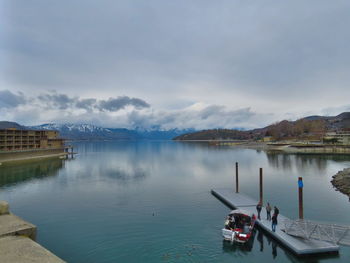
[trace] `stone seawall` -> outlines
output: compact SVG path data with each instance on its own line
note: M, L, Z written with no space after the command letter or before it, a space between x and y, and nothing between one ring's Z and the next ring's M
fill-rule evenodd
M296 147L290 146L292 147L288 147L290 151L293 151L297 153L317 153L336 154L350 154L350 147L348 146L332 146L312 147ZM287 147L286 150L287 151L288 151Z
M16 216L10 213L8 203L4 201L0 201L0 263L25 263L29 262L38 263L63 263L65 262L37 243L35 242L37 229L35 225L31 224Z
M276 151L280 151L288 153L295 153L316 154L350 154L350 146L328 145L324 145L314 146L310 145L306 146L280 145L282 146L274 145L268 145L266 149L267 150Z

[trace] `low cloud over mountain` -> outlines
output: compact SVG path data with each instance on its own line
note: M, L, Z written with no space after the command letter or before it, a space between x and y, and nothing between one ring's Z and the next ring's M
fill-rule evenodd
M66 123L67 121L73 123L91 123L105 127L121 127L133 129L137 128L146 129L156 127L160 130L168 130L177 128L184 129L204 129L213 127L232 128L251 128L271 122L273 115L267 114L260 114L253 112L250 108L230 109L221 105L210 105L202 103L194 103L189 106L178 109L168 110L159 110L152 108L150 104L143 99L124 96L111 97L107 99L88 98L74 97L54 91L48 92L34 96L27 96L22 93L14 93L7 90L0 91L3 96L0 97L0 105L4 114L3 119L16 121L28 125L50 122Z

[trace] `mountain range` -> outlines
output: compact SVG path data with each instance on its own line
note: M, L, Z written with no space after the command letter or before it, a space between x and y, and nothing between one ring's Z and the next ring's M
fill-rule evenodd
M17 123L13 122L4 121L0 121L0 129L12 128L21 129L46 130L55 130L59 131L61 137L72 140L137 140L141 139L160 140L169 140L184 133L192 132L195 130L191 129L182 130L180 129L162 130L155 127L151 129L144 129L138 128L134 130L127 129L123 128L105 128L94 125L88 124L63 124L51 123L34 126L23 126Z
M318 139L327 132L336 131L350 131L350 112L345 112L335 116L310 116L294 121L290 121L284 120L265 127L251 130L225 129L215 129L196 131L193 129L179 129L163 130L156 126L149 129L137 128L132 130L123 128L105 128L89 124L61 124L51 123L34 126L23 126L14 122L0 121L0 129L12 128L21 129L50 130L56 130L60 132L60 136L67 139L76 140L135 140L144 139L167 140L173 139L178 140L215 140L220 139L249 140L260 139L266 136L270 136L277 140L295 138L311 138Z

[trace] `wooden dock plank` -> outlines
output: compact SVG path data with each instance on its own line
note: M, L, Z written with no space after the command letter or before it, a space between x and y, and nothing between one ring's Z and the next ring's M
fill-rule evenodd
M271 231L271 221L266 220L266 210L263 208L261 212L261 220L257 220L257 224L274 238L288 248L293 252L298 255L318 254L323 253L337 253L339 250L339 246L324 241L314 240L310 239L310 240L305 239L291 236L282 231L283 225L283 221L287 218L279 213L278 220L278 224L276 228L276 232ZM259 202L243 194L235 193L233 189L222 188L220 189L212 189L212 194L232 208L241 208L253 214L253 213L257 215L256 206Z

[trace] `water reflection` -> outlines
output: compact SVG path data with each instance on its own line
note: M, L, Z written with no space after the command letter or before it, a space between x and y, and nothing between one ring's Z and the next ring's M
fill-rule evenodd
M260 246L260 251L263 251L264 250L264 246L263 233L260 231L258 231L257 240L259 242Z
M264 235L262 229L261 231L260 229L259 234L261 234L261 243L263 243L264 236L267 240L267 243L268 247L271 247L271 250L273 259L276 259L277 255L278 255L277 252L278 245L277 242L268 235ZM262 249L261 251L263 251Z
M73 142L78 155L74 161L54 160L8 168L0 165L0 186L6 185L0 190L0 199L9 200L14 212L40 226L40 242L68 262L248 262L252 263L269 262L310 262L310 257L304 260L295 256L263 232L256 230L251 241L244 245L237 245L222 241L220 234L222 218L229 210L210 194L210 189L217 187L234 187L234 162L240 162L240 183L242 191L253 198L258 198L258 167L264 167L264 197L272 203L280 207L282 213L291 218L297 217L296 176L303 175L307 189L305 197L305 216L313 220L329 220L329 210L333 215L337 215L335 222L346 225L350 220L348 199L332 189L329 182L332 174L350 163L350 158L341 156L317 156L274 154L248 149L208 147L204 144L189 144L169 142ZM350 248L342 248L340 259L326 261L323 257L313 257L314 262L346 262L350 255ZM31 178L41 178L33 183ZM50 175L57 175L45 180ZM320 168L326 171L318 172Z
M42 179L46 177L54 176L58 174L58 171L64 167L64 160L60 159L51 159L47 160L33 161L28 162L24 162L19 165L18 163L9 164L5 164L0 167L0 187L17 184L19 183L28 181L34 179Z
M130 171L124 170L120 168L113 168L115 169L109 168L105 169L105 171L104 172L107 177L126 183L131 181L133 182L143 180L147 177L147 172L145 171L141 168L133 167Z
M98 144L94 143L89 143L85 145L79 145L79 151L82 151L77 162L69 166L69 176L75 180L79 180L80 184L81 184L93 181L101 184L103 182L111 185L115 183L124 185L142 181L146 179L151 173L153 159L151 154L144 156L143 152L137 149L138 146L131 143L125 144L122 142L118 148L111 152L100 153ZM89 152L84 156L84 152L90 150L93 152ZM112 146L110 144L106 144L107 149ZM83 157L84 161L80 161Z
M274 153L266 153L268 161L270 165L271 166L277 168L282 168L285 170L291 170L293 161L290 155Z
M330 155L322 154L318 155L302 154L289 154L277 152L266 152L267 159L270 166L279 169L287 170L291 170L295 167L300 170L305 170L311 166L318 169L319 171L323 171L327 168L327 164L331 161L339 162L350 161L350 155Z

